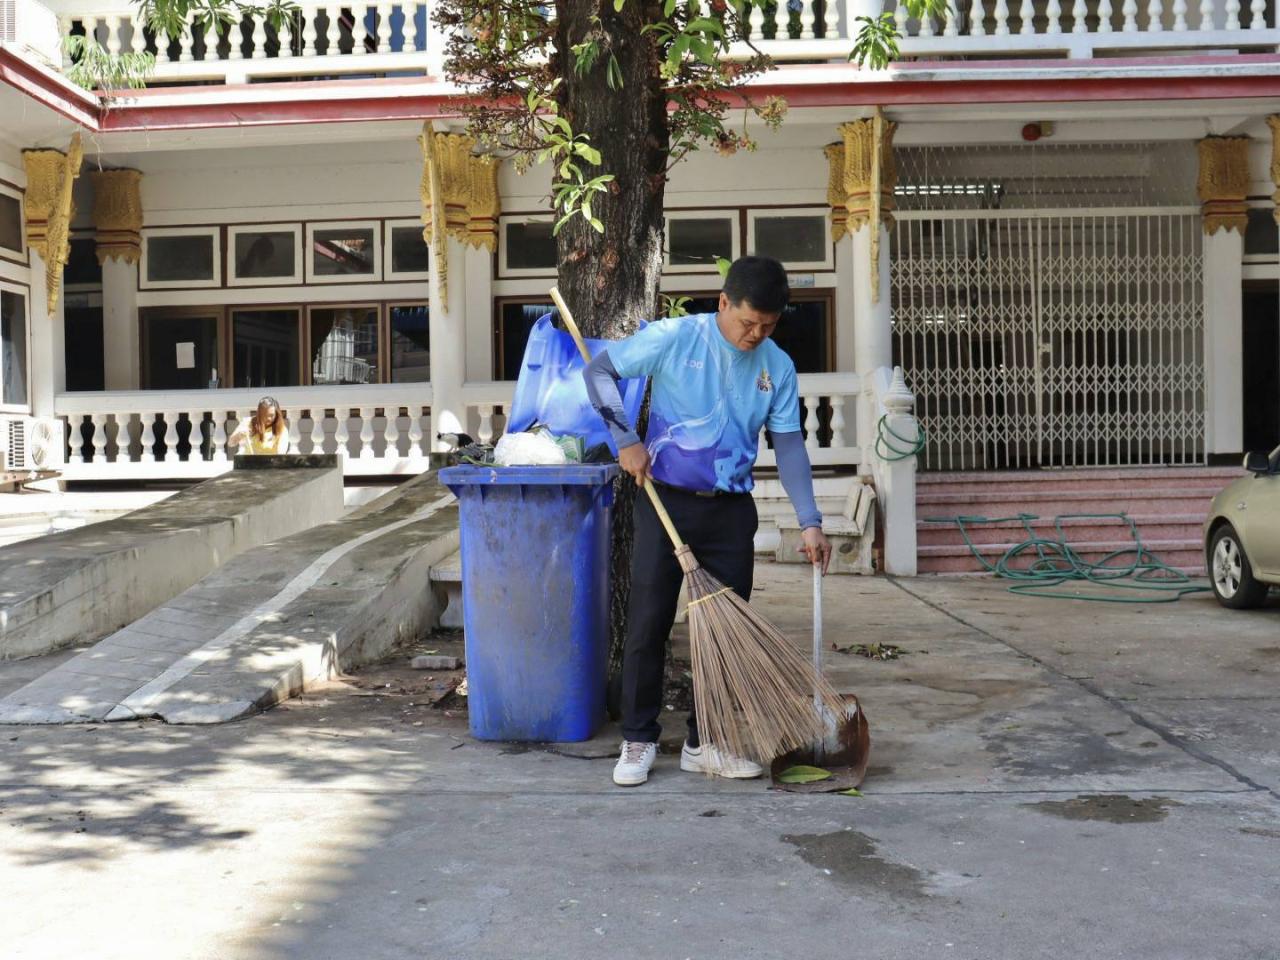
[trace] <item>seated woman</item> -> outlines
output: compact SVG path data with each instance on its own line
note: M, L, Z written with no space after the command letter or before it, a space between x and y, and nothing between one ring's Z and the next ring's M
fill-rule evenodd
M256 455L267 454L287 454L290 449L290 437L285 419L275 399L271 397L264 397L259 402L256 413L248 420L241 423L230 437L229 442L234 445L243 444L245 448L237 452Z

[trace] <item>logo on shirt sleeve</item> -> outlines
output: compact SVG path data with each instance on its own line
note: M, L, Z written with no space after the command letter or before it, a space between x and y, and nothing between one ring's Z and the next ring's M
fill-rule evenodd
M767 370L763 370L756 380L756 385L758 390L765 393L771 392L773 388L773 382Z

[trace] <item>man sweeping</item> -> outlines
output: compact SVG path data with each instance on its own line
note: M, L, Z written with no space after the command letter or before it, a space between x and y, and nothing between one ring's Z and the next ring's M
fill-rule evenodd
M757 514L752 494L752 473L762 428L770 430L781 481L797 512L807 559L827 567L831 550L814 497L811 470L801 430L796 371L790 358L770 338L790 297L783 265L771 258L743 257L728 270L716 312L656 322L597 355L586 369L587 392L615 438L621 467L641 485L650 481L658 488L677 529L705 570L746 600L752 591ZM623 664L621 708L624 742L612 777L619 786L644 784L657 756L666 644L674 621L683 574L652 504L642 496L635 505L631 600ZM761 765L699 742L696 716L690 715L679 768L733 778L754 778L764 773ZM623 412L618 381L646 376L652 379L651 409L646 439L642 442Z

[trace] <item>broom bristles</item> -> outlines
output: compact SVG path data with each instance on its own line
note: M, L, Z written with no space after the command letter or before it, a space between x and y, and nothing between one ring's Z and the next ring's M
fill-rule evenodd
M751 758L767 766L775 757L821 740L825 732L823 716L814 708L815 685L822 704L835 716L844 715L845 701L790 640L733 592L700 567L686 561L686 574L690 596L689 617L694 698L700 739L732 755Z

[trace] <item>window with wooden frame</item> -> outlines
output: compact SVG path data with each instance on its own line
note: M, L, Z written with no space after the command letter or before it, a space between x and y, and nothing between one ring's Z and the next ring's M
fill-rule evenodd
M430 347L429 308L426 303L394 303L387 306L387 341L389 349L389 359L388 372L392 383L430 382Z
M22 206L23 193L15 187L7 183L0 182L0 257L22 263L27 263Z
M374 221L343 221L339 222L314 222L306 224L307 283L357 283L381 280L381 225Z
M834 252L830 228L829 208L825 207L748 210L747 218L747 250L753 255L771 257L780 261L790 271L828 271L834 269Z
M260 286L300 284L303 279L302 228L300 223L233 225L227 228L228 286Z
M0 288L0 410L11 412L26 412L29 408L29 320L27 312L28 289L17 284L1 283Z
M231 385L224 354L225 337L223 308L219 306L207 307L152 307L139 310L141 389L157 390L203 389L216 377L221 386Z
M301 385L301 335L300 324L302 312L297 306L284 307L273 305L257 307L237 307L230 310L231 385L240 388L269 388Z
M429 279L430 250L423 234L423 225L420 219L388 220L384 225L384 247L385 279L389 281L425 281Z
M149 228L142 231L142 268L140 272L140 289L165 289L218 287L222 285L220 230L216 225L188 227Z
M377 303L346 306L314 306L308 308L307 355L310 382L315 385L382 383L381 342L381 311Z
M664 253L664 273L718 273L717 261L720 257L733 261L741 255L741 241L738 210L682 210L668 211L665 215L666 243Z
M784 312L771 339L790 356L799 373L825 373L834 370L835 346L834 313L834 290L807 290L802 292L793 291L789 305ZM683 305L689 314L716 312L718 308L718 295L699 294L671 294L673 300L683 296L691 298Z
M512 214L499 217L498 277L503 279L527 277L555 277L557 269L556 239L553 235L554 221L550 214Z
M529 336L534 326L543 315L550 313L558 319L558 313L550 300L533 296L522 298L499 298L495 300L494 339L494 379L515 381L518 377Z

